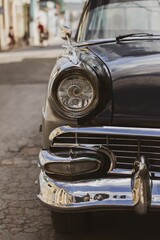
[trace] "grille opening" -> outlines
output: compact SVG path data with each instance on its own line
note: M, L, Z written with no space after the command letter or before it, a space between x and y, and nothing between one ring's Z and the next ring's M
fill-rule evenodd
M133 166L135 161L139 156L143 155L148 159L149 163L149 170L152 171L159 171L160 173L160 138L154 138L152 137L148 138L142 137L144 138L138 137L114 135L91 134L75 133L66 133L56 137L54 140L54 144L57 145L77 144L88 145L96 145L98 146L103 145L107 147L115 154L117 161L116 168L125 169L133 169Z

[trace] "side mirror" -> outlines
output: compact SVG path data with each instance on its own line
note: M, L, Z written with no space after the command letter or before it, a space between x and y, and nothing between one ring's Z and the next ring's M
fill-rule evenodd
M69 42L72 35L72 31L71 27L67 26L63 26L61 29L61 38L64 40L68 40Z

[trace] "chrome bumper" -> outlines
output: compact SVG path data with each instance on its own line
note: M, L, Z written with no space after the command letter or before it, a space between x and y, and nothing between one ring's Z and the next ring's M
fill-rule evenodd
M112 209L127 209L134 209L135 205L133 199L131 184L131 178L112 178L92 180L85 181L69 182L64 182L56 181L48 177L42 170L39 177L39 190L38 198L45 204L54 209L58 211L74 211L72 212L81 211L85 211L105 209L107 210ZM151 200L150 209L154 210L156 208L160 207L160 180L152 180L152 196Z
M48 177L45 172L41 171L39 178L40 193L38 195L39 199L44 203L52 207L57 208L60 210L84 210L97 209L102 208L133 207L131 188L130 179L101 179L85 181L71 182L62 182L56 181Z
M72 212L77 211L85 211L105 209L107 210L112 209L123 209L125 210L132 209L141 214L146 214L148 210L160 209L160 177L152 176L149 170L146 157L142 155L137 159L135 167L132 172L133 173L126 176L122 175L115 175L109 174L106 178L76 181L71 182L65 181L59 181L51 178L45 173L44 164L49 161L55 161L54 156L47 151L43 155L45 156L44 161L40 161L41 170L39 178L39 191L38 198L45 204L57 211L61 211L63 212L68 211ZM156 138L160 137L160 129L148 129L108 127L92 128L71 128L66 126L55 129L50 135L50 141L54 141L56 137L64 133L87 133L108 134L130 136L140 136L149 137L151 136ZM78 142L76 141L75 145L77 146Z

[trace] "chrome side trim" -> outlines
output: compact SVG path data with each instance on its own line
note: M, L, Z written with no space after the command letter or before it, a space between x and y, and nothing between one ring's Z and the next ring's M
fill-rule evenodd
M53 142L54 138L62 134L67 133L75 133L92 134L96 134L107 135L105 134L112 135L131 136L152 137L160 137L160 129L144 128L140 128L122 127L112 127L108 126L100 127L89 127L73 128L69 126L61 126L52 131L49 137L49 140Z

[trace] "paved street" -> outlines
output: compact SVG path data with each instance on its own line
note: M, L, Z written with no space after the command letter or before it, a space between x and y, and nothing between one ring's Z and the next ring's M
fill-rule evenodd
M53 229L49 210L39 203L36 196L36 189L35 182L38 176L39 171L37 166L38 152L41 146L41 134L37 131L41 122L41 109L43 105L46 93L47 83L51 70L60 51L59 49L49 47L44 49L40 48L26 49L19 51L0 53L0 240L94 240L113 240L146 239L155 239L159 231L159 227L160 215L153 214L146 218L138 218L128 213L119 213L111 215L102 213L94 214L93 213L89 231L86 233L81 233L77 235L57 234Z

